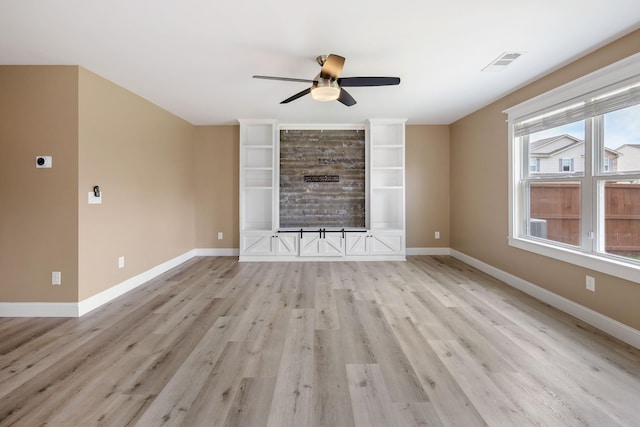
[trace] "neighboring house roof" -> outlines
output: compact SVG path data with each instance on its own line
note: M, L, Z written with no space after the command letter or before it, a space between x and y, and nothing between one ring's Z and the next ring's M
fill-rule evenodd
M536 141L529 144L530 155L537 157L551 157L561 152L583 143L583 141L575 137L566 134L547 138ZM566 143L558 145L557 142L566 138Z
M616 147L616 151L620 151L622 149L627 148L625 147L640 149L640 144L624 144L617 148Z
M552 157L573 147L583 144L583 140L567 134L551 137L535 141L529 144L530 157ZM616 156L622 155L616 150L605 148L606 151ZM557 142L563 140L563 139L567 141L563 144L557 144ZM633 144L634 147L640 148L640 144Z

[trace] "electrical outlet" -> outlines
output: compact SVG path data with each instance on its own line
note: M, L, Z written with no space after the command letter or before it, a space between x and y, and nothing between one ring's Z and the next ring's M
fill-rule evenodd
M118 266L121 270L122 267L123 269L125 265L125 261L124 256L120 256L118 259Z
M590 291L595 292L595 278L587 275L586 278L586 289Z
M52 285L56 285L57 286L61 285L61 272L52 272Z
M223 238L223 232L218 232L217 235L218 240L222 240Z
M440 239L440 233L441 232L437 231L435 233L435 239Z

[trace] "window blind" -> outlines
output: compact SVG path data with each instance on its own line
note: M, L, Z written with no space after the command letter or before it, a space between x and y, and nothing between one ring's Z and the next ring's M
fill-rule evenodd
M556 127L619 110L640 104L640 83L636 81L634 84L604 94L579 101L579 100L564 108L554 110L526 120L514 123L514 135L517 137L537 132Z

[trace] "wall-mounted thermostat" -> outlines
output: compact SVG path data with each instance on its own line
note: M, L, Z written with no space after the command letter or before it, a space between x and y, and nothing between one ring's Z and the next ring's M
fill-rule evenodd
M36 156L36 168L52 168L52 156Z

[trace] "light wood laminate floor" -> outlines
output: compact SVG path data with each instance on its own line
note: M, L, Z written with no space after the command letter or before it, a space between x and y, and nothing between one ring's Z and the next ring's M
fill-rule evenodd
M334 426L588 426L640 425L640 352L483 274L451 257L409 257L408 262L238 263L236 258L196 258L79 319L0 318L0 425L51 426Z

